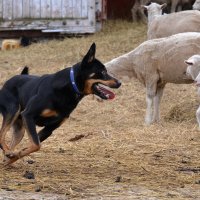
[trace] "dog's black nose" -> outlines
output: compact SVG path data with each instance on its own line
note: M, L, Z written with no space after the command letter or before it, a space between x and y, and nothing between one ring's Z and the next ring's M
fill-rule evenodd
M117 81L116 88L119 88L121 86L121 82L119 81Z

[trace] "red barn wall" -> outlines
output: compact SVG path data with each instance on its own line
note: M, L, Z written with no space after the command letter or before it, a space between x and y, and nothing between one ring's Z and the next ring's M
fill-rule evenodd
M110 19L125 19L130 20L132 19L131 8L133 7L135 0L107 0L107 18Z

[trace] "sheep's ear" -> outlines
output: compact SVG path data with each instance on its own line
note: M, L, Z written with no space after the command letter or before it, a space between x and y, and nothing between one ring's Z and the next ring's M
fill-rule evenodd
M163 8L167 7L167 4L165 3L161 5L161 9L165 9Z
M148 6L144 5L141 5L141 8L145 10L148 10Z
M187 60L183 61L185 62L185 64L189 65L193 65L193 62L191 62Z

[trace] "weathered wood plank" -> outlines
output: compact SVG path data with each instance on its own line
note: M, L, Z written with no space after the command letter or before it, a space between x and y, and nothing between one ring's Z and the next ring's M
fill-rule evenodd
M73 16L73 0L63 0L62 4L63 2L62 9L62 17L65 18L72 18Z
M0 0L0 18L2 15L4 20L0 25L0 30L42 30L45 32L61 32L74 33L95 32L96 25L95 14L95 0ZM63 19L67 22L63 25ZM19 19L22 18L22 20Z
M41 18L51 18L51 0L41 0Z
M23 0L22 5L23 3L22 7L23 11L23 15L22 13L24 19L25 18L30 18L30 0Z
M3 3L3 18L9 20L13 19L12 18L12 11L13 7L12 4L12 0L4 0Z
M79 0L73 0L73 18L81 18L81 3L83 3Z
M82 0L81 13L81 17L83 18L87 18L88 16L88 1L86 0Z
M62 0L52 0L52 13L51 14L52 18L62 18Z
M96 27L96 23L95 8L95 1L93 0L88 0L88 10L89 8L88 13L88 26L92 26Z
M3 0L0 0L0 18L3 18Z
M13 19L19 19L23 17L22 12L23 14L23 7L22 2L24 1L20 0L13 0Z
M40 0L31 0L30 3L30 17L33 18L40 18L41 16L41 9Z

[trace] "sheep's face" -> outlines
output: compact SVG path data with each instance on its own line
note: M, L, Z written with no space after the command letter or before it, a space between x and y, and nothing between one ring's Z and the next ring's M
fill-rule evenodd
M187 65L186 74L194 80L195 80L195 79L199 73L200 71L200 55L194 55L187 60L185 60L185 62Z
M141 7L145 9L146 11L147 9L148 15L148 19L149 17L152 18L156 16L156 15L160 15L158 16L162 15L162 10L168 5L165 3L161 5L156 3L151 3L150 5L146 6L145 5L141 5ZM152 20L150 19L149 19L150 21Z

